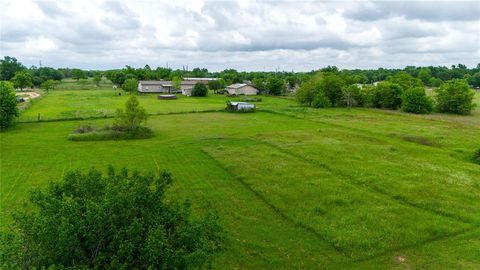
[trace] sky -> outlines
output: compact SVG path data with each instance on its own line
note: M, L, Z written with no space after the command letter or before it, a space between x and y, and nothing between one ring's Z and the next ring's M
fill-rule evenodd
M239 70L263 71L280 70L308 71L331 65L343 68L402 68L408 65L423 66L449 65L462 63L472 68L480 62L480 0L470 1L257 1L241 0L237 1L129 0L65 0L61 1L41 0L0 0L0 56L14 56L26 66L37 65L41 62L43 66L94 69L122 68L126 65L142 67L147 64L153 67L189 68L200 67L215 71L231 68Z

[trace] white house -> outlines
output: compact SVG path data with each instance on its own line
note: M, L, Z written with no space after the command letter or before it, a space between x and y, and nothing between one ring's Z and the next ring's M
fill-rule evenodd
M229 85L225 90L231 95L255 95L258 93L258 89L249 84L241 83L237 83L235 84Z

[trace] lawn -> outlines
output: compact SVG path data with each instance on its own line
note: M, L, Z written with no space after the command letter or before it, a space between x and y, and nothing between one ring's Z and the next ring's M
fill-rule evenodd
M222 112L227 97L212 95L206 98L180 97L176 100L157 100L155 95L138 96L141 103L151 115L148 124L156 133L155 138L130 141L74 142L67 140L67 135L78 126L87 123L98 125L113 122L111 118L46 122L20 123L13 129L1 134L1 219L5 230L12 211L29 207L27 200L29 191L36 187L42 188L50 181L59 180L66 171L77 168L86 169L93 166L102 169L109 165L146 170L168 169L176 179L169 195L178 200L190 199L196 214L211 210L217 211L228 233L225 251L217 257L212 268L222 269L480 269L480 166L469 161L472 151L480 146L480 116L478 108L473 115L460 117L440 114L421 116L389 111L366 109L302 109L291 99L265 97L258 104L259 112L247 114L234 114ZM20 116L20 121L35 120L39 113L43 119L110 116L128 97L115 95L111 89L89 90L55 90L35 103Z

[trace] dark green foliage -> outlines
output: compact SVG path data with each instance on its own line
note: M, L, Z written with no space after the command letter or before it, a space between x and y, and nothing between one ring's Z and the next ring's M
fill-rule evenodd
M54 90L55 88L59 83L59 81L57 81L49 79L43 82L42 82L40 87L48 93L50 90Z
M216 91L224 89L226 86L225 82L224 80L220 78L221 79L213 80L208 82L208 88L216 92Z
M474 87L480 87L480 71L478 71L469 78L468 81L469 84Z
M134 92L138 89L138 81L134 78L128 78L130 79L126 79L122 85L122 89L127 92L133 93Z
M299 88L296 93L296 97L299 102L300 103L304 105L312 106L312 104L318 91L317 89L318 87L318 80L312 79L310 79L301 84Z
M402 98L402 104L401 109L406 112L421 114L425 114L431 112L433 107L432 106L432 102L426 94L424 87L416 87L407 90L403 93Z
M93 80L95 84L98 87L99 86L102 79L102 74L100 73L98 73L93 76Z
M15 116L18 116L17 102L15 92L13 87L11 83L6 81L0 81L0 131L2 131L9 127L13 124Z
M196 83L193 88L192 91L192 96L201 97L207 96L208 90L207 86L205 84L201 83Z
M374 89L371 104L372 106L377 108L392 109L396 109L400 108L402 101L401 97L403 92L402 87L397 84L389 82L380 82Z
M223 233L216 216L211 214L195 219L191 218L189 203L179 204L165 199L165 194L172 181L172 175L165 171L158 174L150 172L143 174L136 171L129 173L125 168L119 173L110 168L105 176L99 170L92 169L86 173L75 171L69 172L63 177L63 181L51 183L45 191L35 190L30 198L37 211L15 213L14 218L14 228L11 235L3 235L3 268L8 269L42 269L52 267L56 269L183 269L202 266L209 263L213 255L220 250L223 239Z
M469 87L466 81L461 79L456 79L445 82L440 88L435 90L436 94L435 96L437 109L440 112L452 113L457 114L465 115L470 113L475 106L473 102L474 93Z
M8 56L5 56L4 59L0 60L0 81L7 81L12 79L15 74L16 73L22 70L27 69L19 62L18 62L16 58Z
M402 87L403 91L405 91L408 89L415 87L422 87L424 86L421 80L417 78L412 77L411 75L406 72L402 71L395 74L395 75L388 78L388 81L399 85Z
M31 75L26 71L20 71L14 74L16 75L10 80L12 81L15 88L19 88L22 90L27 87L31 87L33 84L33 79Z
M274 76L270 77L269 77L266 83L266 89L270 95L280 95L284 93L285 93L286 88L285 83L281 78Z
M332 105L331 101L329 99L323 92L320 92L316 94L312 102L312 106L316 108L324 108L331 107Z
M332 106L340 106L342 102L342 90L345 86L345 81L338 75L335 73L329 72L327 73L322 73L321 78L318 85L318 90L324 94L329 100Z
M480 165L480 148L476 149L478 150L475 150L472 156L472 161L475 163Z
M361 107L365 105L365 101L366 99L365 94L362 90L361 88L354 84L344 88L342 92L342 100L341 104L342 106L351 107L357 106Z
M86 72L80 69L73 69L71 74L72 78L78 80L82 79L86 79L87 77L86 73L84 73Z

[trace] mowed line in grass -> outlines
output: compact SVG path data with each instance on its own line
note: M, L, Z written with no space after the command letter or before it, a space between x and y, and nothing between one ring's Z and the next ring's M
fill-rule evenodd
M259 139L263 142L284 152L327 170L351 183L364 187L387 196L394 200L438 214L468 223L480 224L480 177L480 168L471 162L460 160L449 155L444 150L423 146L414 145L388 138L372 138L351 132L335 129L323 129L313 132L309 131L300 133L288 132L262 135Z
M330 173L301 160L287 155L269 146L251 141L247 143L227 141L216 147L204 148L207 152L219 161L227 170L241 178L254 190L263 196L269 203L273 205L286 215L307 227L312 227L327 240L351 258L358 259L394 250L468 229L468 225L423 211L387 200L383 197L371 192L366 192L353 185L346 183Z

